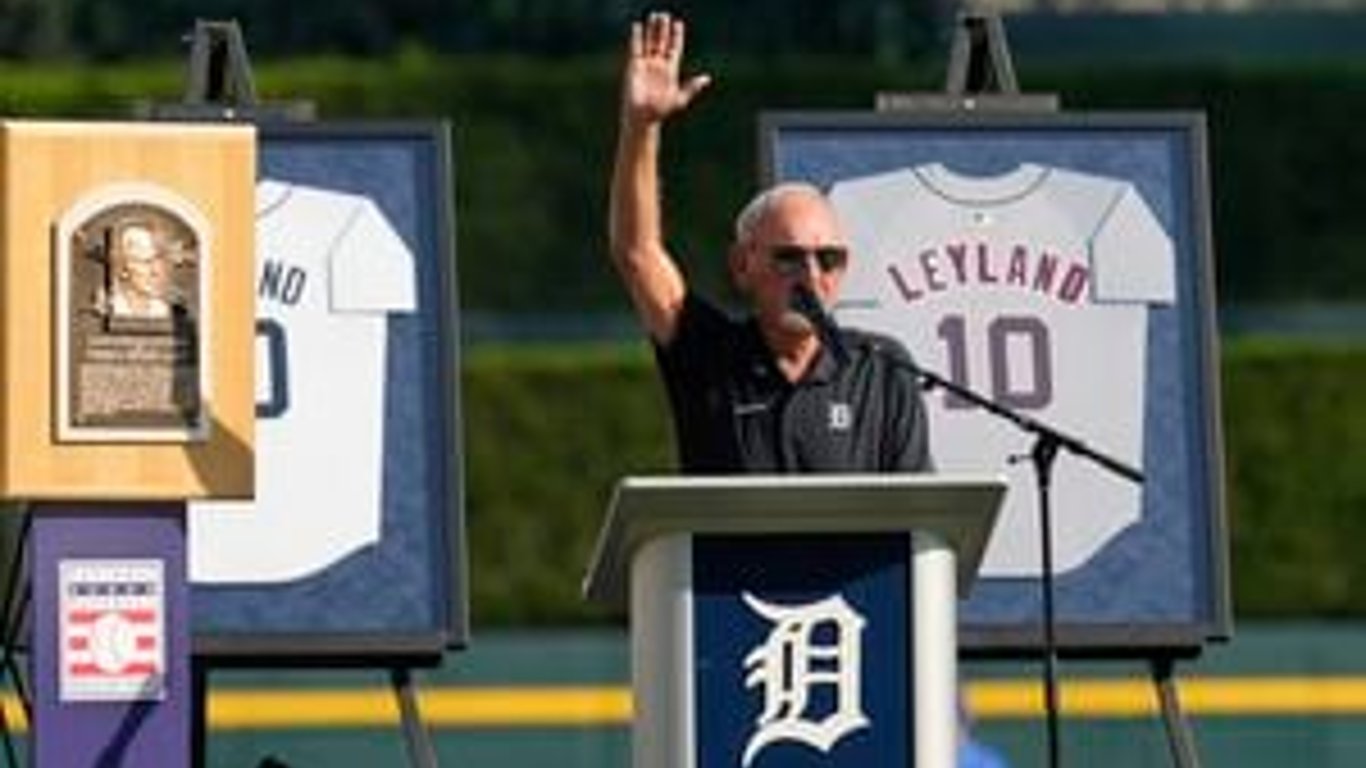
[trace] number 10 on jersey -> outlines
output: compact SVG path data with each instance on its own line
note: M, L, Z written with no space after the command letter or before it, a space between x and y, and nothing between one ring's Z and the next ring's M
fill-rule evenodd
M948 377L957 385L984 394L1002 406L1019 410L1044 410L1053 400L1052 354L1048 327L1039 317L1026 314L1003 314L994 316L979 325L960 314L949 314L942 317L936 328L937 337L943 343L947 358ZM970 347L985 343L985 370L973 370L970 364ZM970 402L948 391L945 395L945 408L957 410L971 408Z

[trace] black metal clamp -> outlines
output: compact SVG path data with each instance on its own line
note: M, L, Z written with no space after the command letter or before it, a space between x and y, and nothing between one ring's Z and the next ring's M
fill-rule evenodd
M189 48L184 95L180 102L138 102L133 109L140 119L177 121L307 122L315 120L317 112L315 104L305 99L263 103L258 100L252 69L241 28L236 20L221 21L199 19L185 38Z

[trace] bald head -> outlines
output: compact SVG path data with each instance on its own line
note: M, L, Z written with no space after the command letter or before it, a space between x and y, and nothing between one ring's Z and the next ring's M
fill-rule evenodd
M816 186L803 182L785 182L764 190L754 197L741 211L735 220L735 241L742 244L784 242L802 242L801 235L807 232L817 235L819 240L826 242L842 242L844 238L837 216L823 193Z

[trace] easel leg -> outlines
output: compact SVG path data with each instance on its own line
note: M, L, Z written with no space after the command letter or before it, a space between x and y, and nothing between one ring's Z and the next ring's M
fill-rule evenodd
M1178 694L1173 678L1174 661L1167 657L1150 658L1150 667L1154 684L1160 701L1163 719L1173 763L1180 768L1199 768L1199 761L1190 727L1181 710Z
M207 715L207 703L209 684L209 675L208 666L203 658L191 656L190 668L191 684L191 766L202 768L207 765L207 742L208 736Z
M429 734L422 721L415 689L409 668L393 666L390 670L391 683L400 708L405 744L411 764L420 768L437 768L438 764L434 747Z
M18 589L20 597L14 601L15 587L13 581L6 595L4 614L5 618L3 660L0 664L0 676L8 674L14 691L28 722L32 723L32 706L26 690L17 659L17 643L31 596L30 588L26 580ZM8 717L0 705L0 729L3 733L3 742L8 766L19 766L13 745ZM22 559L22 544L15 556L16 560ZM24 579L22 575L16 578Z
M26 715L32 716L16 659L17 645L29 596L24 566L28 535L31 527L31 516L26 509L21 512L21 522L7 574L6 591L0 614L3 619L3 659L0 663L0 676L9 675L16 694L24 708ZM0 706L0 732L3 736L3 746L8 766L17 767L19 763L12 741L10 725L4 710Z

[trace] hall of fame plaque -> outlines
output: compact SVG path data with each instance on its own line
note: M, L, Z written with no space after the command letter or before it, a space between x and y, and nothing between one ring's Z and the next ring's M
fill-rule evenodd
M93 191L67 210L56 225L55 265L58 282L57 321L58 335L58 440L75 442L98 441L196 442L206 439L208 423L205 414L207 375L203 341L207 334L206 321L209 240L205 218L188 203L151 184L113 184Z

